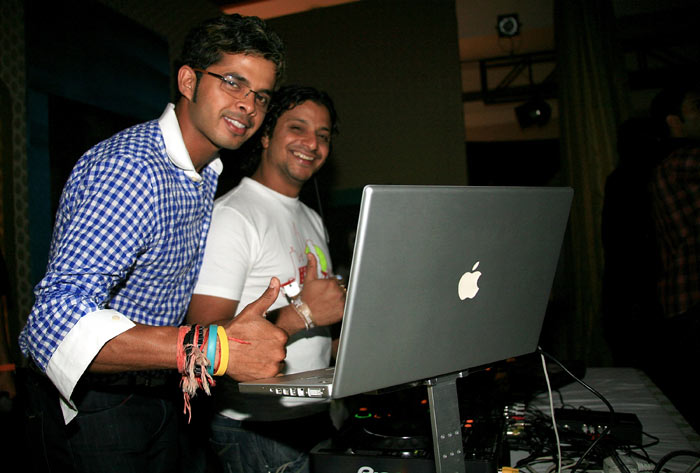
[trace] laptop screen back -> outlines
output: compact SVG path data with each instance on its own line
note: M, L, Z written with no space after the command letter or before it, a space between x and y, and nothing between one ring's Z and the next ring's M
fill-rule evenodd
M434 377L491 363L536 350L567 222L573 191L567 188L412 186L367 186L364 191L348 288L348 294L333 387L333 397L343 397Z

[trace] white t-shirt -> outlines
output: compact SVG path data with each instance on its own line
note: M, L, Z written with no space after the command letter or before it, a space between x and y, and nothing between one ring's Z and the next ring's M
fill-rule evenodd
M280 194L249 178L244 178L239 185L220 198L215 203L202 266L194 293L215 296L239 301L237 313L259 297L269 285L271 276L277 276L283 284L292 280L303 285L307 261L306 252L313 252L319 263L319 278L333 273L322 220L319 215L299 200ZM301 417L327 409L327 402L300 398L281 398L238 393L234 383L221 377L217 382L215 400L221 414L240 420L279 420ZM289 338L284 370L287 374L330 366L331 340L328 327L317 327L308 331L303 330ZM270 310L289 305L281 290L280 294Z

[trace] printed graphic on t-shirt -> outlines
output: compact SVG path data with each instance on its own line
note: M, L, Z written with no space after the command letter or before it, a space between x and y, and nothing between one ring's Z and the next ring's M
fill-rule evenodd
M316 244L312 238L303 238L295 224L294 224L294 234L299 244L290 246L289 252L294 272L294 277L289 279L285 284L288 284L296 281L300 287L303 286L306 275L306 268L308 261L307 254L311 253L315 256L318 263L319 273L319 277L325 278L329 276L329 269L328 258L320 245ZM299 254L296 248L304 247L303 254Z

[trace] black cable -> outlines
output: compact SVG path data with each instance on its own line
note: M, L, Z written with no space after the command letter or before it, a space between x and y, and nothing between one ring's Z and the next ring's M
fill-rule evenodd
M598 444L604 438L609 434L612 426L615 421L615 414L614 409L608 400L597 391L577 377L557 359L545 352L542 348L538 346L537 350L543 355L557 364L561 368L571 377L577 382L601 400L607 407L610 413L610 420L609 425L605 427L598 437L591 443L585 452L581 455L576 463L572 468L570 473L575 473L582 463L583 461ZM624 464L622 464L624 473L629 473L629 471ZM552 422L556 422L554 418Z
M658 444L660 442L660 438L657 437L650 434L646 432L642 432L642 434L647 436L651 438L652 442L648 444L645 444L641 445L642 450Z
M651 464L656 464L655 460L652 460L648 453L645 449L645 446L640 446L624 445L623 450L630 456L632 456ZM657 442L651 444L649 445L654 445L659 442L657 438Z
M612 406L606 398L605 398L597 391L578 378L560 362L555 358L547 353L543 351L541 347L538 347L538 351L548 358L553 361L561 368L571 377L580 384L601 400L608 408L610 412L614 414L614 410Z
M665 455L659 461L652 473L660 473L663 467L667 462L676 457L681 456L691 456L695 457L700 458L700 452L696 451L688 450L678 450Z
M613 449L610 456L617 467L618 467L619 471L623 471L629 473L629 470L627 466L622 460L617 452Z
M685 473L693 473L699 466L700 468L700 460L698 460L688 469L687 469Z
M563 409L566 405L566 404L564 400L563 394L560 389L555 390L555 391L558 395L560 403Z
M651 465L656 465L656 462L650 458L646 451L642 450L644 454L643 455L630 449L626 452L629 456L638 460L641 460ZM644 470L647 471L649 470Z
M323 210L318 183L316 176L313 176L312 178L314 185L315 191L318 207L318 212L322 222L325 234L326 244L329 244L330 239L327 227L327 222L326 222Z

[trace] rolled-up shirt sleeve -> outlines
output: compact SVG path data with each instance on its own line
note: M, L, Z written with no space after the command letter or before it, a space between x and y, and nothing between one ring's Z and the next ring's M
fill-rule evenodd
M75 414L69 399L76 384L105 343L137 324L156 326L177 326L183 321L201 263L221 163L218 157L198 173L194 168L184 143L172 104L168 104L161 118L133 126L94 146L76 164L64 188L55 222L46 274L35 288L35 303L19 338L20 349L52 380L61 393L66 421Z
M20 339L21 347L47 375L60 391L64 401L64 416L67 422L75 410L69 400L76 383L105 343L135 325L125 314L110 308L110 301L121 285L129 277L132 266L148 243L154 223L151 181L147 171L127 156L119 155L100 160L81 167L80 162L65 188L55 227L46 275L35 289L36 301Z
M78 381L96 355L108 341L136 325L117 311L107 309L95 311L84 316L80 319L57 347L47 366L46 373L61 394L61 406L66 424L76 416L77 410L70 400L73 391Z

